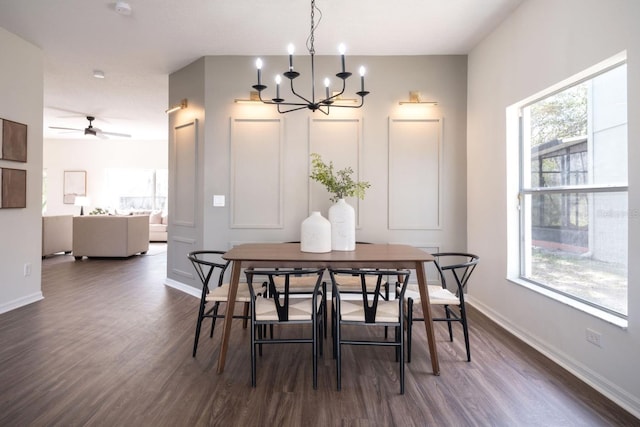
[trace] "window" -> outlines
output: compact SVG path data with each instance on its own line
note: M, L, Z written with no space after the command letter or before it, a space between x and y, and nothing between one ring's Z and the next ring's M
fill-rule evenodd
M168 170L140 169L106 169L106 182L108 182L109 196L109 203L111 207L120 210L161 210L166 211L166 207L168 190Z
M627 317L628 218L627 195L627 119L626 97L627 91L626 62L619 62L550 93L540 96L520 108L521 161L520 176L520 278L534 284L618 316Z

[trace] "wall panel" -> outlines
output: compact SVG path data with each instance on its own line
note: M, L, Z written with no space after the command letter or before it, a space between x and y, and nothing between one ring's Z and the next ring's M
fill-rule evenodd
M389 193L388 197L389 223L389 229L437 230L441 228L441 216L442 136L442 119L409 119L389 118Z
M231 178L231 228L283 228L283 156L282 119L241 119L233 118L231 128Z

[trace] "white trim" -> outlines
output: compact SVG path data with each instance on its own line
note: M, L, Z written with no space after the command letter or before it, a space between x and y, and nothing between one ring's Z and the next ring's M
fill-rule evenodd
M44 299L44 297L41 291L39 291L32 294L28 295L22 297L8 302L4 304L0 305L0 314L11 311L15 309L19 308Z
M200 299L201 290L193 287L174 280L166 277L164 285L175 289Z

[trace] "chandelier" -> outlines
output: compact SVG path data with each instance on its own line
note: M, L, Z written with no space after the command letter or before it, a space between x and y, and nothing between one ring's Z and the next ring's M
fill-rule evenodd
M256 61L257 73L257 84L252 86L258 93L260 101L266 104L277 105L278 113L286 113L307 108L314 112L318 110L327 115L331 106L343 108L359 108L363 106L364 98L369 92L364 90L364 77L365 71L364 67L360 67L360 91L356 92L360 99L359 105L346 105L338 104L334 102L340 99L346 88L346 80L353 74L345 70L345 50L344 45L340 45L339 50L341 57L341 71L335 76L342 81L342 89L336 93L331 93L330 82L328 78L324 78L325 97L317 100L315 90L315 79L314 58L315 54L314 41L314 33L317 26L314 20L316 10L320 15L318 25L322 18L322 13L315 5L315 0L311 0L311 23L310 34L307 40L307 48L310 55L311 65L311 98L309 99L295 91L294 80L301 74L294 70L293 63L294 47L291 43L288 47L289 59L289 70L283 73L284 77L289 79L292 93L298 98L293 101L288 101L280 97L280 86L282 79L280 75L275 76L276 92L275 98L263 99L263 91L268 87L261 82L262 61L259 57Z

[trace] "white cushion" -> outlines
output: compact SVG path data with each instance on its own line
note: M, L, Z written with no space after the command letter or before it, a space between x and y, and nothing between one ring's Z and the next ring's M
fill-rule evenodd
M440 305L455 305L459 304L459 298L447 289L443 289L440 285L428 285L429 300L431 304ZM416 303L420 303L421 299L418 285L408 285L407 289L405 293L405 298L412 298Z
M312 298L296 298L294 299L290 298L289 301L288 314L288 318L290 321L311 320L312 316ZM256 320L261 321L275 321L279 320L274 299L260 296L256 298L255 304L256 308ZM321 301L318 297L316 310L320 308Z
M162 215L161 219L161 223L165 225L169 224L168 223L168 216L169 215L165 214L163 215Z
M340 300L340 313L342 321L352 321L365 322L365 312L362 300L357 301L353 300L345 301L342 297ZM390 301L380 300L378 302L376 313L375 322L399 322L399 304L397 300Z
M206 301L210 301L225 302L228 300L228 296L229 284L225 283L218 287L210 288L209 294L205 297ZM251 302L251 295L247 283L239 283L235 301L240 302ZM255 285L253 289L257 289Z
M152 224L162 224L162 212L160 211L154 211L156 212L152 212L149 217L149 223Z

